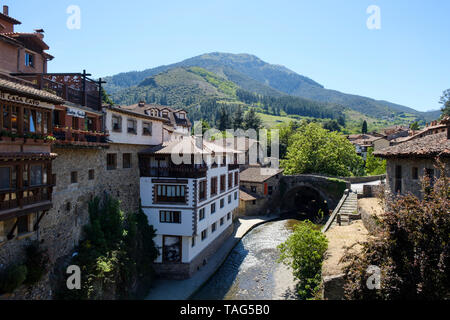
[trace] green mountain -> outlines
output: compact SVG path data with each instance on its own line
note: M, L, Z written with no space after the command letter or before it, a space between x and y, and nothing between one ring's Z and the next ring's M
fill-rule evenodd
M148 94L160 95L163 102L165 89L168 96L173 96L172 92L178 90L184 93L194 92L195 100L204 92L217 94L218 97L225 94L208 82L205 88L197 81L204 82L197 78L202 76L191 71L185 71L192 67L199 67L214 74L223 81L232 82L238 87L244 90L266 96L279 97L289 95L304 98L326 104L340 105L372 117L390 119L400 116L404 116L426 121L434 120L439 116L439 112L420 112L408 107L388 102L355 95L342 93L338 91L327 89L313 80L292 71L283 66L266 63L257 57L249 54L210 53L188 59L178 63L146 70L123 73L104 79L108 82L104 87L117 103L127 103L136 102L137 97L143 95L153 80L158 85ZM185 96L186 101L181 103L190 103L191 98ZM177 75L172 83L172 72ZM163 81L160 75L168 78ZM167 103L172 103L169 99Z

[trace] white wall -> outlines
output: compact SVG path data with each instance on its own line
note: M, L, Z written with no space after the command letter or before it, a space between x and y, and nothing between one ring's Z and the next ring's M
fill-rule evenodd
M143 212L148 216L149 224L155 227L157 236L155 240L158 246L162 246L162 236L167 235L182 236L182 263L189 263L224 231L232 224L232 218L227 220L228 213L232 213L239 205L239 184L235 187L234 178L234 173L240 170L228 171L228 166L223 167L219 167L207 170L207 198L201 202L197 198L197 212L205 208L205 219L198 221L200 215L197 213L197 228L196 243L193 248L192 245L194 206L194 184L198 184L206 178L188 180L188 194L187 203L179 205L170 204L166 205L162 204L153 204L152 199L153 187L152 178L141 178L141 183L140 194L142 201ZM160 223L159 218L159 212L163 210L181 211L181 224ZM210 182L212 177L218 177L218 195L211 197L211 186ZM220 194L220 176L226 174L226 191ZM228 189L228 174L232 172L233 180L232 188ZM201 239L201 233L207 228L207 237L203 242ZM216 202L216 212L211 215L211 204ZM220 200L224 198L224 207L220 209ZM216 223L216 231L212 234L212 224ZM176 179L164 178L166 180L173 180L173 184L178 185ZM224 225L220 226L220 219L224 217ZM162 262L162 255L155 261ZM231 194L231 203L228 203L228 198Z
M105 109L106 113L106 121L105 125L110 135L109 138L113 143L131 144L140 145L157 145L163 143L163 122L154 120L140 118L127 115L121 113L115 112L109 109ZM121 132L116 132L112 130L112 116L113 114L122 118L122 125ZM137 134L127 133L127 119L132 119L137 121ZM152 122L152 135L150 136L143 135L143 122Z

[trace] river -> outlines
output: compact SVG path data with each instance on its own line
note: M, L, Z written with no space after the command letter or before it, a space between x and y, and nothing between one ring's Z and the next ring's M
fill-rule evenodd
M292 227L300 221L294 220L279 221L267 223L252 230L236 245L224 263L199 291L192 296L191 300L282 300L297 299L295 292L295 282L290 269L282 264L278 263L279 253L277 246L285 241L292 232Z

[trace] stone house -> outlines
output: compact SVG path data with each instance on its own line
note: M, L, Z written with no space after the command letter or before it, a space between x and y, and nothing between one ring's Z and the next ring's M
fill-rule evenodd
M243 216L252 215L259 215L266 214L270 206L274 204L273 201L277 199L280 191L280 182L283 172L281 169L265 168L260 166L252 166L242 172L241 171L240 190L239 215Z
M446 126L446 131L433 134L429 134L374 152L374 155L383 158L387 160L387 191L393 195L398 194L405 195L409 192L421 198L421 181L425 175L429 176L432 180L440 177L440 172L435 167L437 157L440 157L446 166L446 175L450 176L449 168L450 160L450 117L441 120L441 124Z

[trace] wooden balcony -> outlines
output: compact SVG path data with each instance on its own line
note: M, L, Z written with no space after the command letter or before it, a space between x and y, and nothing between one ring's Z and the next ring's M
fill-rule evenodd
M101 93L101 86L104 81L95 81L89 78L90 74L88 74L84 71L83 73L14 73L12 75L32 83L35 88L53 93L63 99L81 106L85 106L95 110L100 111L102 107Z
M208 168L206 165L202 166L180 165L181 166L165 167L167 168L159 167L151 167L141 166L140 170L141 172L141 177L159 177L182 178L194 178L194 179L206 177Z
M101 132L79 130L68 128L54 127L53 130L54 131L53 135L56 139L54 144L59 146L64 145L68 145L86 147L108 147L108 134Z
M52 193L53 185L47 185L43 186L36 186L13 190L0 190L0 220L5 220L20 216L22 215L50 209L52 206Z

